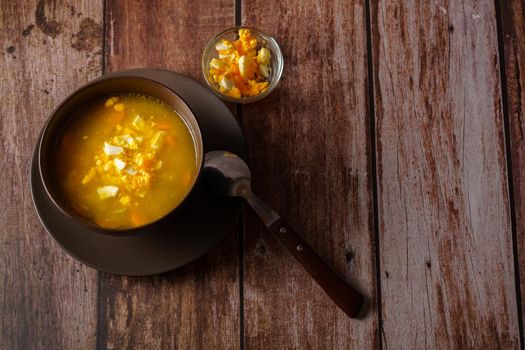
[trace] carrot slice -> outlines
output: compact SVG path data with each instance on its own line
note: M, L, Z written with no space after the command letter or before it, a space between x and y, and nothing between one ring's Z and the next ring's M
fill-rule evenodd
M169 130L173 128L173 125L169 123L165 123L159 122L161 123L156 123L155 127L161 130Z
M149 159L150 158L146 158L143 160L142 167L142 168L148 170L146 169L151 169L154 164L153 160Z
M121 122L124 116L124 114L122 113L118 113L112 113L111 117L111 121L115 124Z
M175 147L177 143L177 137L173 135L167 135L165 138L165 143L171 147Z
M130 220L133 226L135 226L135 227L144 225L147 221L147 220L141 212L137 210L134 210L130 212Z
M189 186L190 183L192 179L191 173L190 172L186 172L183 176L183 183L185 186Z

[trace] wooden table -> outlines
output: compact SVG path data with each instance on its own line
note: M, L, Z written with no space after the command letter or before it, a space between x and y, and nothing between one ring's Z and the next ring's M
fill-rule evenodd
M0 349L293 349L423 349L523 349L523 298L525 275L525 0L475 0L453 1L338 0L323 2L313 0L121 1L2 1L0 12L2 60L0 119L1 142L0 219ZM163 67L200 79L200 57L204 44L218 31L236 25L256 26L275 36L285 53L285 71L281 87L264 100L247 106L231 106L241 123L250 147L255 190L290 222L340 275L364 293L371 302L365 319L347 319L248 209L225 241L199 261L181 269L153 278L125 278L98 272L73 260L45 233L33 209L28 178L31 153L38 133L51 110L73 89L102 74L133 67Z

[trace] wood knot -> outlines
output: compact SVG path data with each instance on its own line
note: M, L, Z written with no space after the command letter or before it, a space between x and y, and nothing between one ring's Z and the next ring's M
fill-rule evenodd
M99 44L99 39L102 34L102 29L101 25L90 18L86 18L81 21L79 31L75 34L73 34L72 39L71 47L79 51L92 52Z
M347 264L351 264L354 259L355 255L352 249L350 248L346 250L345 255L344 253L345 259Z
M37 26L43 33L52 38L56 37L61 33L62 29L62 25L58 22L54 20L50 20L46 17L45 10L45 2L42 0L40 0L37 5L35 12L35 22Z
M256 244L255 250L257 255L264 256L266 255L267 250L264 244L260 241L259 240Z
M29 25L23 30L21 34L25 37L26 36L30 35L31 32L35 26L32 24Z

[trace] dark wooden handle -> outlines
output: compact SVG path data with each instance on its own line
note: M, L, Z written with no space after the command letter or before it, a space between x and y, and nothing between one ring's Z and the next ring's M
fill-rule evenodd
M271 231L275 233L281 241L328 295L349 317L354 318L358 315L364 303L364 299L362 295L339 278L314 251L281 217L269 227Z

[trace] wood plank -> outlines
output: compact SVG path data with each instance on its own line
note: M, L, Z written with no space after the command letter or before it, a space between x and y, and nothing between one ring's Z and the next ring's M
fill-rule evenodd
M525 102L525 2L521 0L499 1L501 8L501 19L504 49L504 67L506 78L506 92L509 123L512 170L517 238L516 239L521 286L521 301L525 300L525 131L525 120L524 116ZM522 304L522 320L525 316Z
M518 348L519 344L508 186L507 179L495 9L492 1L437 2L417 1L404 2L381 0L373 3L371 15L373 50L376 124L382 304L384 348L423 348L430 347L460 349Z
M373 242L372 202L366 80L367 74L365 12L364 1L268 1L256 0L242 3L242 24L259 28L274 36L281 45L285 58L284 76L280 87L268 97L243 109L243 125L251 152L254 191L284 216L341 277L363 292L373 303L376 295ZM377 318L376 306L372 304L364 320L352 320L339 310L276 239L269 234L254 214L248 211L246 227L244 300L245 306L245 348L294 349L369 349L378 347Z
M120 348L155 349L177 348L186 349L230 349L239 348L239 298L238 231L234 230L228 239L202 259L177 271L152 278L128 278L101 274L101 319L99 348ZM170 69L200 79L200 52L210 38L219 31L234 24L234 1L150 1L108 2L106 24L107 72L136 67L157 67Z
M2 57L0 64L2 79L0 90L3 101L0 105L0 167L2 171L0 190L2 201L0 211L0 270L0 349L93 349L96 342L96 320L97 272L73 260L46 234L37 217L31 201L29 178L30 158L40 130L52 109L75 88L100 74L102 34L101 27L102 7L100 2L76 1L74 7L63 2L27 1L22 2L2 1L0 7Z

